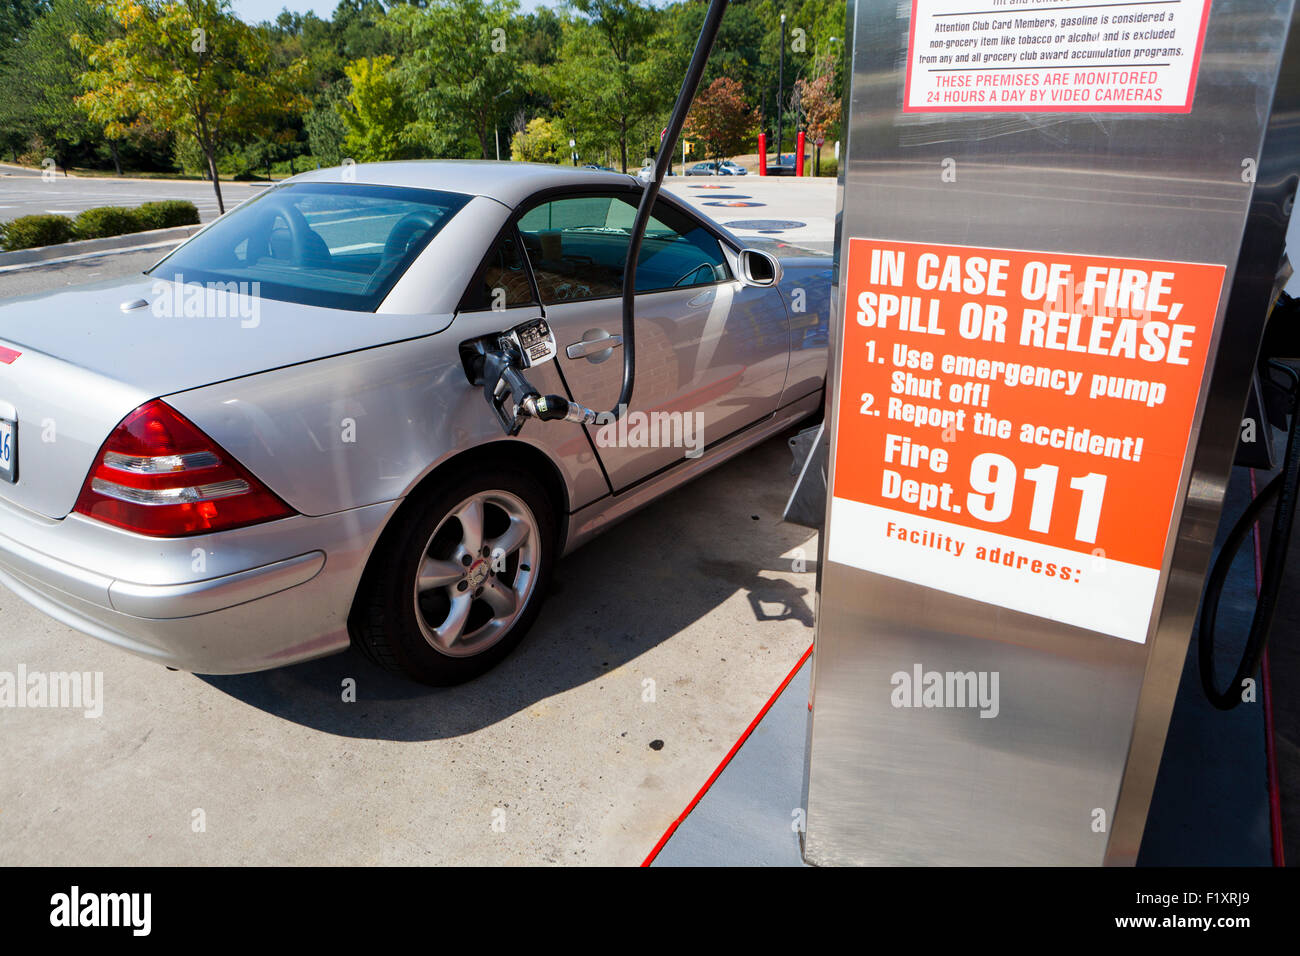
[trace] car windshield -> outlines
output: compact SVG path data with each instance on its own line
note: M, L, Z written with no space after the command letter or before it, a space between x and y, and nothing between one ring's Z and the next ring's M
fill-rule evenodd
M353 311L375 311L406 268L452 217L470 200L468 195L431 190L347 183L296 183L277 187L228 213L150 270L149 275L184 283L245 284L254 296Z

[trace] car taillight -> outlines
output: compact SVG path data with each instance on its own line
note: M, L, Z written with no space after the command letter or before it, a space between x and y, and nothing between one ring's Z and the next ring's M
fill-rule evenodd
M296 513L187 419L162 401L156 399L135 410L118 425L101 448L74 508L77 513L142 534L160 537L177 537L221 531L289 516Z

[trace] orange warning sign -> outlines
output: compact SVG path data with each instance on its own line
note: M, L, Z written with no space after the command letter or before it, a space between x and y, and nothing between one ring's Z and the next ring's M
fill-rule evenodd
M829 555L834 560L1136 641L1145 640L1226 269L1218 265L851 239L843 283L845 310Z

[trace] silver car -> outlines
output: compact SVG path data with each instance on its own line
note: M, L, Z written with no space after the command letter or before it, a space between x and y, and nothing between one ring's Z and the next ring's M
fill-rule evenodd
M430 684L471 679L505 657L536 619L557 560L621 518L820 408L826 374L829 258L772 258L752 249L671 196L660 196L637 269L637 378L632 407L612 425L533 421L511 438L467 372L464 345L542 317L555 335L559 357L527 371L536 388L601 410L616 401L621 385L621 282L629 232L643 185L631 176L567 167L485 162L411 162L352 166L298 175L216 220L143 274L0 305L0 581L25 600L73 628L169 666L210 674L250 672L332 654L354 643L378 663Z

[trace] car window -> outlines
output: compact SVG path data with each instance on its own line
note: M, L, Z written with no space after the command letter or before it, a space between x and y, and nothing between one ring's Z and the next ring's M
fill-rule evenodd
M187 283L234 283L259 297L357 311L374 311L421 250L469 200L469 196L441 191L347 183L295 183L274 188L222 217L152 269L149 275Z
M507 228L496 241L463 296L458 311L482 311L490 309L501 309L534 304L536 300L514 228Z
M544 304L620 295L631 230L636 214L635 198L618 195L567 196L537 205L518 219L518 227ZM695 220L661 201L649 221L638 260L636 289L638 293L727 281L731 276L718 240Z

